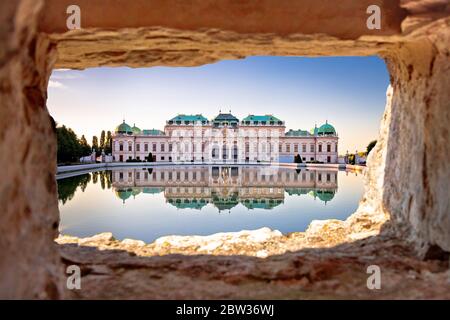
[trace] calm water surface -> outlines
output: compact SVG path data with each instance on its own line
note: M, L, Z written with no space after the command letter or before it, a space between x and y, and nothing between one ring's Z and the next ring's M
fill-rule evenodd
M362 174L349 172L330 170L312 170L269 167L235 166L172 166L174 167L138 168L119 168L111 170L88 173L67 178L58 178L59 207L60 213L60 233L81 237L85 237L104 232L112 232L117 239L131 238L151 242L159 237L167 235L206 235L214 233L256 229L266 227L279 230L284 233L296 231L304 231L313 219L344 219L356 210L363 191Z

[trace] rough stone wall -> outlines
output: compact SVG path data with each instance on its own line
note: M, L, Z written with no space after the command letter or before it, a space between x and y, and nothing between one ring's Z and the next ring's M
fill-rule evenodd
M56 237L59 219L57 206L55 174L56 141L50 118L45 105L47 96L46 89L54 50L48 41L37 36L36 27L38 14L42 5L42 1L28 0L20 1L1 1L0 6L0 128L0 166L2 170L2 181L0 185L0 298L8 299L17 298L58 298L60 294L60 257L52 240Z
M387 135L384 190L382 202L392 219L392 224L399 234L406 234L408 239L414 243L421 256L430 257L437 257L444 251L450 252L450 191L449 187L450 175L450 127L450 43L449 20L438 22L427 30L427 34L403 46L387 57L388 66L392 79L393 93L391 121Z
M251 16L252 7L241 9L229 3L229 11L225 0L218 11L212 1L195 15L189 15L193 20L200 21L201 25L190 24L176 15L163 15L168 20L138 20L143 23L126 29L127 21L120 18L127 16L123 11L124 6L118 6L103 27L95 28L96 15L88 29L66 32L41 29L44 33L37 33L37 20L44 1L32 0L0 1L0 136L0 164L4 173L0 188L0 203L3 207L0 216L0 298L60 298L63 272L53 240L57 236L58 216L55 178L55 136L45 103L47 83L52 66L78 68L126 65L136 67L160 65L175 66L199 65L225 59L235 59L253 55L321 56L326 55L379 55L385 58L391 75L392 95L385 113L378 145L370 157L367 174L368 190L357 214L349 218L347 225L358 235L370 234L374 226L379 226L389 214L391 219L390 228L401 238L411 240L423 257L442 256L442 250L450 251L449 137L450 65L449 59L450 7L447 0L401 0L400 4L408 13L398 33L397 23L403 16L403 9L399 10L397 1L385 1L387 14L392 16L388 32L378 36L376 32L365 33L359 24L361 19L348 20L354 9L349 3L358 3L358 9L365 7L356 1L346 1L323 29L320 22L292 28L286 15L301 14L311 21L323 21L322 9L329 9L326 1L305 1L311 10L288 6L277 13L282 29L273 29L270 24L260 27L277 7L277 1L264 1L258 15ZM51 15L52 10L43 10L48 27L58 18L57 28L64 26L65 14ZM200 18L209 14L210 10L215 10L217 21ZM99 2L89 1L94 12L99 12ZM134 8L135 14L141 14L143 6ZM219 18L222 11L228 14L226 19ZM53 0L55 7L65 2ZM355 30L351 22L360 26ZM230 32L227 25L234 26ZM50 0L46 4L53 8Z
M444 18L433 22L425 27L421 27L425 21L430 21L435 13L424 13L428 8L417 6L413 8L421 17L410 16L405 22L403 28L411 31L406 41L398 44L396 48L390 48L387 53L383 54L391 77L391 84L388 89L386 109L382 121L377 145L369 156L365 179L366 191L356 214L349 218L355 220L365 217L369 221L383 217L391 221L384 226L384 231L391 232L413 244L419 256L426 258L446 258L450 249L450 163L450 130L448 126L450 122L450 19ZM437 10L438 14L442 15L443 10ZM415 31L410 25L417 25Z

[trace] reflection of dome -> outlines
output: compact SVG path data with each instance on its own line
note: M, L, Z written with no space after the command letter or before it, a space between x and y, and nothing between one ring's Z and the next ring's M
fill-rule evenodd
M334 198L335 192L334 190L327 190L324 189L320 190L313 190L308 193L315 198L317 197L318 198L322 201L326 203L330 201Z
M134 125L131 129L132 129L132 133L136 135L137 135L141 133L141 129L140 129Z
M126 200L132 196L133 192L132 191L134 190L130 189L117 189L115 192L116 196L121 199L125 204L125 200Z
M116 133L125 134L132 134L133 132L132 128L127 124L125 123L125 119L122 124L118 125L115 130Z
M212 202L219 210L220 211L225 210L229 210L236 206L238 203L238 194L234 193L230 196L226 197L222 197L215 195L213 197Z
M331 201L334 197L335 194L334 191L330 190L317 190L316 194L319 199L325 202L327 202Z
M318 135L335 135L336 133L335 128L327 122L326 123L319 127L318 131L317 132Z
M134 197L135 196L141 193L142 189L141 191L141 188L134 187L134 189L133 187L131 193Z

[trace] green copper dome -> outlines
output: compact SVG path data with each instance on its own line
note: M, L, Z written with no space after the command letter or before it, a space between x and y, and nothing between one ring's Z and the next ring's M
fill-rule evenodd
M336 133L336 131L334 127L330 124L329 125L327 121L326 123L319 127L318 131L318 135L335 135Z
M141 129L140 129L134 125L131 129L132 129L132 133L138 135L136 134L141 134Z
M126 123L125 124L125 119L122 124L118 125L115 130L116 133L131 134L132 134L133 131L131 127Z

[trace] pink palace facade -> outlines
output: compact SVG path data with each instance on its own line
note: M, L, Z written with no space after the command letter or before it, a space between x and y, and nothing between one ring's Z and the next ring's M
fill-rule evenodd
M141 129L135 126L131 127L125 121L116 127L112 140L113 162L142 161L185 163L263 163L294 162L294 157L298 155L305 162L338 163L338 136L334 127L327 122L319 127L315 126L311 131L301 130L286 130L285 122L272 115L250 115L240 120L230 113L220 113L214 118L209 120L200 114L190 115L180 114L167 121L164 130L152 129Z

